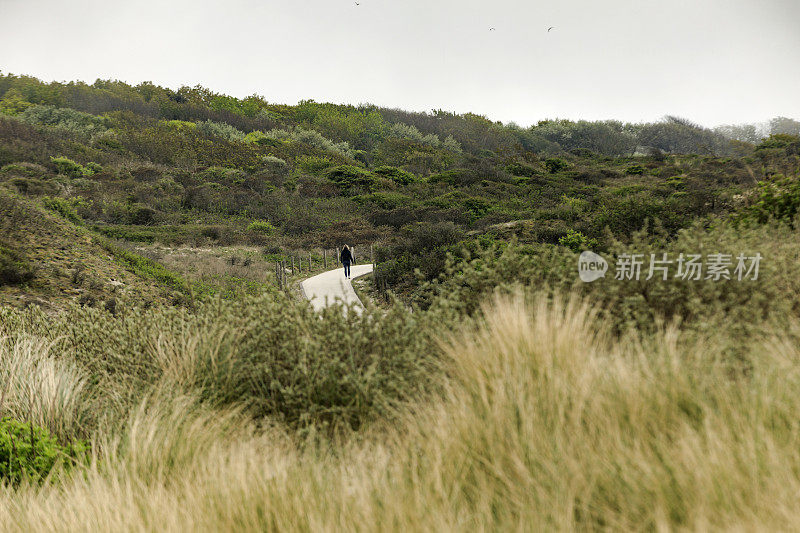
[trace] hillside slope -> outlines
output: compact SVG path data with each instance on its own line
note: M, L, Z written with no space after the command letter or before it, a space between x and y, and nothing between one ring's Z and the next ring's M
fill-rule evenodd
M33 202L0 189L0 296L0 304L19 306L37 304L48 308L61 307L72 301L94 304L101 304L113 309L117 301L156 302L174 301L180 297L178 277L169 284L169 278L152 279L132 273L136 268L131 262L136 257L88 230L46 210ZM137 265L140 272L159 272L158 266L137 257L144 262Z

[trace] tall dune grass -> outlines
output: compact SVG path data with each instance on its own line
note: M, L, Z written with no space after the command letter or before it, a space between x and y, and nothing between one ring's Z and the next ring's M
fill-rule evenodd
M8 338L0 338L0 417L10 416L19 420L32 422L62 436L76 435L87 416L87 407L84 395L87 379L75 365L67 361L57 359L50 354L51 344L40 338L24 335L12 340Z
M487 306L482 321L442 341L446 374L441 396L434 402L410 407L391 427L373 426L368 434L340 447L299 446L277 429L260 430L234 408L221 411L199 406L193 398L162 392L144 399L121 430L109 428L99 439L103 452L86 472L57 487L0 489L0 525L7 530L138 530L163 531L278 530L450 531L457 530L731 530L794 530L800 525L797 497L800 487L800 350L787 334L777 333L746 340L748 361L730 361L720 356L714 337L687 339L670 327L644 339L611 337L588 302L576 299L530 300L515 295Z

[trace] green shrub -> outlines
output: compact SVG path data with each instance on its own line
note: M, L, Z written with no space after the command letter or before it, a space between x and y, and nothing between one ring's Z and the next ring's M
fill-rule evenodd
M81 224L82 220L75 209L72 202L64 198L56 197L49 197L47 196L42 198L42 203L45 208L56 213L66 219L76 224Z
M346 142L335 143L318 132L313 130L307 130L298 126L287 129L273 129L264 134L269 138L280 141L287 141L300 142L316 148L336 154L353 160L354 155L350 145Z
M207 119L206 121L197 123L197 131L202 134L208 137L216 137L233 142L244 142L246 134L229 124L220 122L215 122Z
M591 250L597 247L597 240L586 237L583 233L573 230L569 230L567 234L559 239L559 244L568 248L575 253L580 253L585 250Z
M74 178L83 177L91 174L83 166L68 158L64 157L51 157L51 162L55 167L58 173Z
M0 244L0 286L25 283L33 279L35 275L35 269L22 255L12 249Z
M69 472L75 464L86 463L88 459L88 447L85 443L78 441L61 446L47 429L6 417L0 420L0 480L13 485L18 485L24 480L39 482L43 481L57 465L62 466L62 472Z
M518 162L514 162L506 166L505 171L514 176L523 177L531 177L537 174L537 170L533 167L529 165L522 163Z
M111 151L111 152L124 153L124 147L117 134L111 129L100 134L94 135L92 145L99 149Z
M276 229L270 222L261 220L257 220L250 223L247 227L248 231L257 233L265 235L270 235L274 233Z
M475 171L468 169L452 169L446 171L430 175L427 180L431 183L445 183L452 186L466 186L471 185L477 182L479 178L477 173Z
M182 132L186 131L189 132L195 131L197 128L197 124L193 122L184 121L180 120L169 120L164 123L169 127L170 127Z
M283 159L270 155L262 157L261 162L265 170L273 174L281 176L285 175L289 169L287 162Z
M800 136L796 135L778 133L771 135L756 146L755 151L762 151L778 149L786 149L792 147L795 149L795 153L800 150Z
M35 195L56 194L59 190L58 185L51 180L46 180L31 178L14 177L16 178L10 178L9 183L15 187L21 194Z
M107 131L110 121L106 118L68 108L60 108L44 105L36 105L25 110L20 116L22 120L30 124L43 125L86 136L96 135Z
M435 134L424 134L415 126L402 123L394 123L389 129L389 135L395 137L403 139L407 139L423 145L434 147L439 147L441 144L440 138Z
M562 170L569 168L569 164L565 161L559 158L549 158L545 160L545 166L548 172L552 174L556 173Z
M302 156L298 158L296 163L298 168L304 172L311 174L316 174L335 165L335 164L329 157L309 156Z
M368 171L362 168L349 165L343 165L328 169L325 173L326 178L336 183L339 188L346 191L355 188L368 190L374 186L376 182L374 175Z
M796 177L792 178L779 174L759 183L754 200L737 214L737 220L746 222L751 221L761 224L774 220L781 221L793 226L800 210L800 179Z
M139 204L130 205L129 216L129 223L133 225L150 225L154 223L157 215L156 211L150 207Z
M12 87L11 89L7 90L0 101L0 113L10 115L18 115L34 105L26 100L20 91Z
M631 175L641 175L645 173L646 169L641 165L633 165L626 168L626 174Z
M248 143L253 143L264 146L280 146L282 142L279 140L269 136L263 132L257 130L249 133L245 136L244 141Z
M49 172L45 168L38 164L23 162L18 162L5 165L0 169L0 174L11 176L39 178L44 176Z
M411 203L412 199L408 196L397 192L381 192L358 196L352 198L356 203L363 204L371 203L382 209L391 210Z
M88 177L102 172L104 168L100 164L92 161L85 165L85 173Z
M391 179L393 181L402 185L407 185L416 180L415 176L409 172L399 168L391 166L381 166L374 169L374 173L383 177Z

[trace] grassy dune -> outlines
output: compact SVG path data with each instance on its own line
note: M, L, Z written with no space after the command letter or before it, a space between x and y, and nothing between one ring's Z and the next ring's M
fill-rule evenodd
M800 424L796 415L800 406L800 351L792 340L800 327L743 341L750 356L747 365L725 359L714 349L718 344L711 334L690 340L671 328L645 338L617 338L598 318L590 303L573 298L550 300L517 296L493 301L478 323L441 340L444 370L440 392L434 400L404 407L393 424L374 424L368 431L333 445L298 441L279 427L257 428L238 407L210 409L165 383L153 388L121 424L104 427L94 435L97 454L89 468L61 484L0 489L0 525L6 531L121 530L183 531L192 530L513 530L578 529L650 530L689 529L792 530L800 523L796 502L800 487ZM9 345L3 355L19 359L46 357L47 345L31 340ZM192 359L197 344L188 343L173 355Z

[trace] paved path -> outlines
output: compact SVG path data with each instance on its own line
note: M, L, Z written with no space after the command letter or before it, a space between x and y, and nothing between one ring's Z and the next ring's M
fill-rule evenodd
M349 280L344 278L344 268L338 268L309 278L301 282L301 287L305 296L309 299L314 309L318 311L328 305L339 303L349 304L355 303L359 312L363 307L355 292ZM370 264L351 265L351 279L371 273L374 265Z

